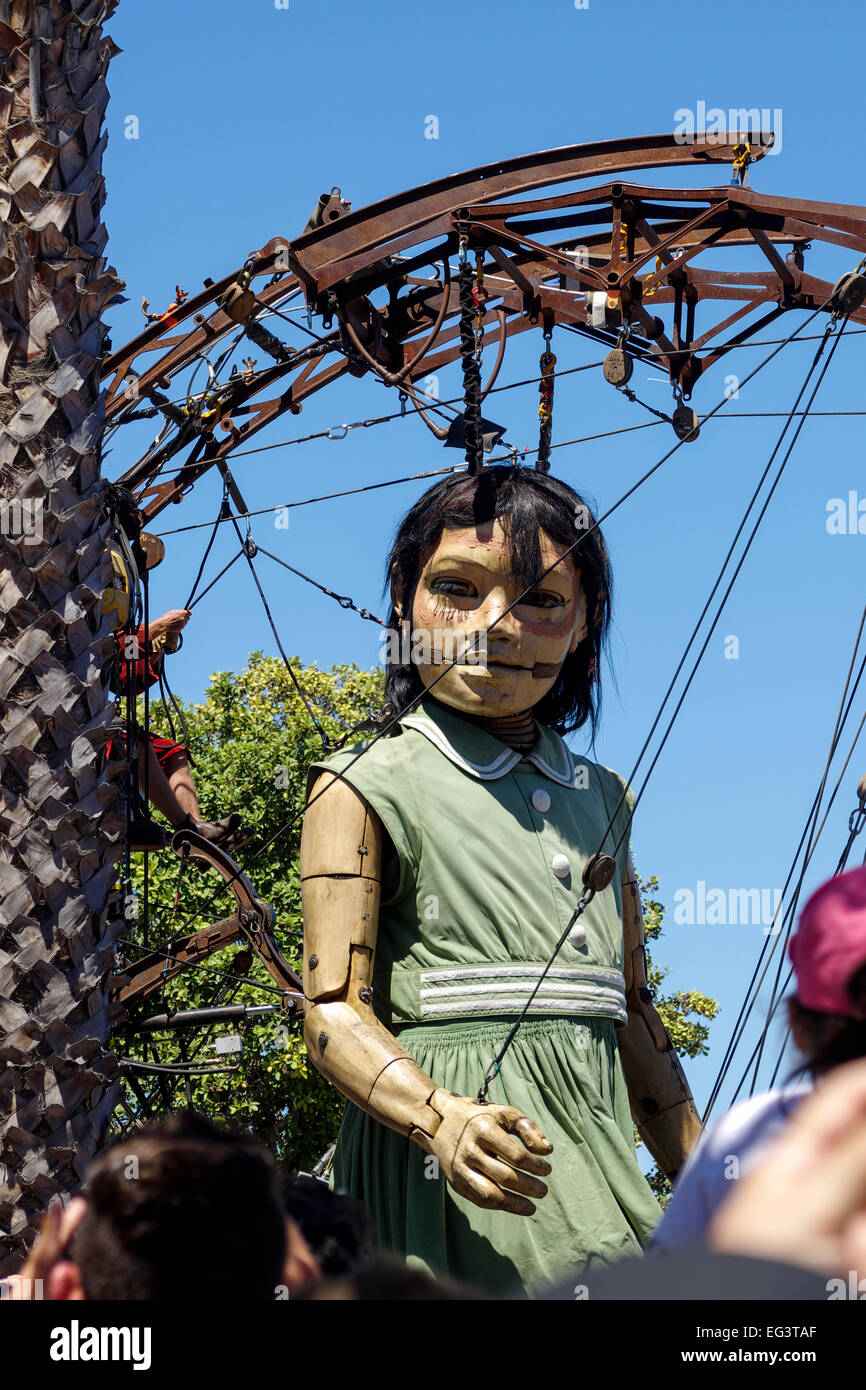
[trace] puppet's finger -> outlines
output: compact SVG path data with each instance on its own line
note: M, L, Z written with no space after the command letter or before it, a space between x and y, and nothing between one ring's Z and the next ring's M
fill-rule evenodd
M463 1164L455 1176L454 1188L459 1194L469 1199L482 1208L505 1211L520 1215L531 1216L535 1211L535 1205L526 1198L516 1193L505 1191L473 1167Z
M540 1176L546 1176L551 1172L551 1166L546 1159L528 1151L521 1141L507 1132L500 1124L495 1127L488 1126L479 1131L476 1141L485 1151L498 1159L504 1159L509 1165Z
M500 1122L505 1129L517 1135L527 1149L534 1153L541 1154L547 1154L553 1152L553 1146L536 1124L514 1107L500 1107L502 1113Z
M519 1171L483 1148L478 1148L471 1158L473 1166L496 1183L501 1189L522 1194L527 1197L540 1200L547 1194L548 1189L545 1183L528 1173Z

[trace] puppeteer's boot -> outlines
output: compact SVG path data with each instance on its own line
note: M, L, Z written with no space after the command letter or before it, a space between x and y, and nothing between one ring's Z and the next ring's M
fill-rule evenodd
M234 854L254 836L254 829L243 825L242 818L239 814L233 813L219 820L213 821L196 821L189 814L180 829L189 828L215 846L230 854Z

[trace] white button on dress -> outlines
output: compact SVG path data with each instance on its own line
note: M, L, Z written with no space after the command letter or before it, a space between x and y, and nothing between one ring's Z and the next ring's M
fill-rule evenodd
M533 806L539 813L545 813L550 809L551 801L549 793L541 787L532 792L531 800Z
M559 853L554 855L551 861L551 867L555 876L561 879L567 878L570 873L570 862L566 855Z

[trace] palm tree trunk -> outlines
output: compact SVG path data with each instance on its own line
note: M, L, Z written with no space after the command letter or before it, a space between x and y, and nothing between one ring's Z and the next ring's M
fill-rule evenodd
M109 905L125 825L120 794L103 771L110 710L106 681L114 642L101 606L109 578L99 456L103 422L97 365L106 331L99 318L122 284L104 259L102 152L107 67L117 48L101 31L117 0L0 0L0 498L0 1009L0 1274L17 1267L51 1195L76 1188L89 1157L99 1149L115 1100L117 1063L105 1047L109 1028L105 989L119 926Z

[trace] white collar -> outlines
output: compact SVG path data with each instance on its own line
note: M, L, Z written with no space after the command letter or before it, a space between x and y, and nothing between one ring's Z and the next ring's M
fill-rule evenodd
M573 755L562 738L552 730L535 720L536 744L532 750L523 754L504 745L496 737L428 697L409 714L399 720L402 726L414 729L423 735L460 769L481 780L496 780L506 775L524 758L533 763L548 779L570 788L575 787L577 777Z

